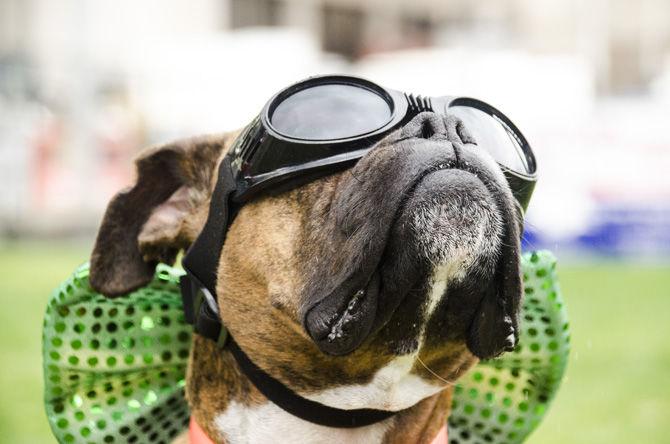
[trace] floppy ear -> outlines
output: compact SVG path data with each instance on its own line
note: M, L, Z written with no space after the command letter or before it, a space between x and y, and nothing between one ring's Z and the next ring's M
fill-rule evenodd
M484 294L468 332L467 345L471 352L480 359L488 359L496 357L504 352L513 350L518 340L518 321L522 294L523 292L520 265L520 245L519 228L517 224L509 224L504 235L499 263L496 271L495 284Z
M173 263L179 250L188 247L203 226L207 215L208 202L213 185L215 168L232 138L231 134L186 140L148 149L136 159L137 182L131 188L121 191L110 201L102 221L90 260L90 284L96 290L108 296L123 295L148 283L152 279L157 262Z

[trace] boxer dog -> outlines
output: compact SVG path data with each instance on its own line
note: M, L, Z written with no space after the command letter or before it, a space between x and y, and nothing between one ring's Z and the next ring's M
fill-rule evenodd
M223 323L256 365L302 397L339 409L374 409L399 412L389 418L368 426L344 429L316 425L285 412L263 396L240 370L229 351L194 333L187 373L186 394L193 417L211 441L222 443L260 443L265 442L430 443L443 427L449 413L454 382L479 360L491 358L514 346L522 290L519 255L522 214L497 163L478 146L459 120L425 111L377 143L354 166L280 194L261 196L241 207L229 230L219 261L217 298ZM136 160L137 182L114 197L107 208L91 258L90 282L95 289L109 296L120 296L149 282L158 262L170 263L196 239L205 222L218 165L237 133L175 142L147 150ZM314 302L327 288L329 297ZM371 325L364 335L361 325Z

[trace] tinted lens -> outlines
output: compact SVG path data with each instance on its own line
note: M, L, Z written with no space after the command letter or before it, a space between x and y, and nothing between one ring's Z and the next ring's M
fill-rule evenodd
M471 106L458 105L449 107L448 111L462 119L466 127L478 143L477 145L487 150L498 163L516 172L525 173L533 173L534 166L529 165L529 161L523 149L521 141L514 132L501 118Z
M344 84L325 84L303 89L285 98L275 106L270 117L271 126L283 135L297 139L316 140L331 140L347 138L363 135L378 129L390 121L392 114L391 108L385 99L378 94L370 90L359 86Z

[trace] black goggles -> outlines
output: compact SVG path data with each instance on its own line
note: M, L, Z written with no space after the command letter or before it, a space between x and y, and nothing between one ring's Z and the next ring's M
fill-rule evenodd
M429 112L454 115L462 120L479 147L487 151L499 164L516 199L526 209L537 179L535 157L529 144L521 132L505 115L489 104L473 98L453 96L423 97L384 88L363 78L340 75L330 75L309 78L285 88L269 100L259 115L242 131L229 152L232 171L236 183L235 202L245 202L262 192L282 191L318 177L350 166L367 153L376 142L420 113Z
M367 153L377 141L421 112L452 114L460 118L480 147L490 153L502 169L516 198L525 210L536 182L536 167L534 155L524 137L512 122L496 109L485 103L471 98L449 97L425 98L383 88L369 81L350 76L324 76L311 78L288 87L273 97L249 126L244 129L220 164L217 181L212 194L207 221L182 261L186 273L180 280L186 322L192 324L197 333L229 348L242 371L263 394L285 410L309 421L332 427L356 427L371 424L390 417L394 412L366 409L344 410L332 408L301 397L255 365L238 345L221 321L216 296L219 262L227 231L239 209L245 202L262 192L276 193L350 166Z

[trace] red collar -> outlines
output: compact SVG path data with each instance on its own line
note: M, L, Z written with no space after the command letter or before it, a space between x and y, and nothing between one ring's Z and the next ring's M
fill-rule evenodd
M189 440L190 444L214 444L212 440L208 437L204 431L195 420L193 416L191 416L189 428ZM445 424L440 430L437 435L433 440L431 444L447 444L448 442L447 428Z
M214 444L212 440L208 437L204 431L195 420L196 419L191 415L189 426L189 444Z

